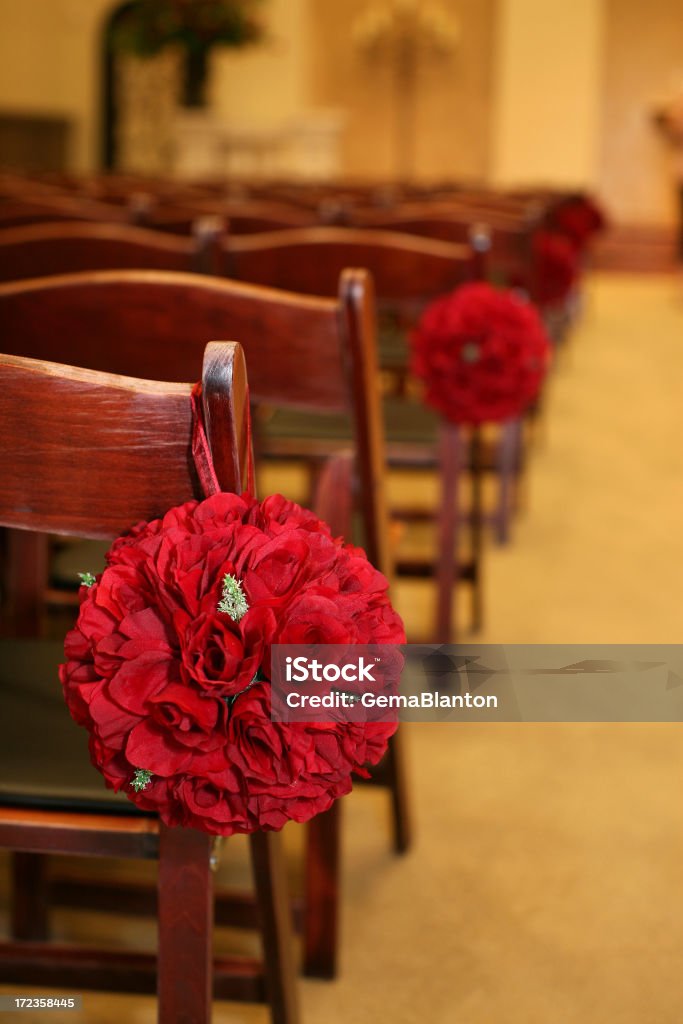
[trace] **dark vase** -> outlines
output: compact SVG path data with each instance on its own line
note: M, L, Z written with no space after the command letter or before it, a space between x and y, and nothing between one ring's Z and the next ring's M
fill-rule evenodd
M209 47L202 47L198 49L187 49L184 54L182 90L182 105L191 108L200 108L206 106L206 90L208 75L208 69Z

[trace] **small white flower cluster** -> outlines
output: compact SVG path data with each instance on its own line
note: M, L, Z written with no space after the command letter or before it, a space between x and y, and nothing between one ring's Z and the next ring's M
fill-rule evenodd
M222 598L218 605L218 611L229 615L235 622L239 622L246 613L249 607L241 587L241 581L237 580L233 575L225 574L223 581L223 585Z
M152 778L152 772L145 769L136 769L131 785L136 792L144 791L149 784Z

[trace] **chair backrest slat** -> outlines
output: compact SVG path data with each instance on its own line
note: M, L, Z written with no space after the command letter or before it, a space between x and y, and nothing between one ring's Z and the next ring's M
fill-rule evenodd
M0 202L0 227L18 226L24 224L43 223L61 221L95 221L103 223L125 222L130 218L126 208L92 200L68 196L38 195L22 197L18 195Z
M302 227L315 223L315 216L290 204L262 201L215 199L206 198L177 202L160 199L152 205L139 222L162 231L182 234L187 233L198 218L210 216L219 217L228 222L232 233L241 234Z
M128 271L72 275L0 286L0 351L56 361L68 349L68 362L93 369L126 374L134 367L136 376L157 379L162 367L169 381L185 381L198 378L206 339L236 338L243 342L247 353L252 399L291 407L346 410L350 402L340 348L339 301L299 296L245 284L193 275L146 271Z
M201 270L202 238L183 238L122 224L101 224L78 221L30 225L0 230L0 281L4 282L77 272L113 269L144 269L188 271Z
M288 406L307 411L347 413L356 442L357 501L363 518L364 542L370 560L383 571L389 571L386 543L383 431L378 409L379 392L376 365L376 328L370 279L363 270L345 272L335 289L339 297L324 299L197 275L133 271L72 275L0 286L0 351L46 359L63 359L89 368L153 379L184 381L197 379L206 338L235 337L243 344L248 366L251 398L259 405ZM228 467L232 455L217 455Z
M469 246L387 231L367 229L313 227L239 237L229 237L224 244L224 272L229 276L245 281L270 285L314 295L334 294L341 269L345 267L365 267L372 275L378 299L423 300L453 289L474 274L474 256Z
M25 529L104 538L114 537L139 521L157 517L173 506L201 495L191 453L191 385L135 379L27 358L2 355L0 359L0 460L3 466L3 486L0 490L0 524ZM205 387L212 392L214 413L208 442L221 451L216 466L223 490L241 490L246 480L249 459L244 358L239 345L221 343L207 347Z

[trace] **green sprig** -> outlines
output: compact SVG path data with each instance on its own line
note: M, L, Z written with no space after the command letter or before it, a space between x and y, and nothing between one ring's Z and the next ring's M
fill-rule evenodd
M229 574L225 574L223 581L223 585L222 598L218 605L218 611L229 615L235 622L239 622L246 613L249 607L241 587L241 581Z
M96 582L96 577L89 572L81 573L79 572L77 575L81 581L81 585L88 587L92 587Z
M137 769L132 779L131 786L136 792L141 792L148 786L152 778L152 772L145 769Z

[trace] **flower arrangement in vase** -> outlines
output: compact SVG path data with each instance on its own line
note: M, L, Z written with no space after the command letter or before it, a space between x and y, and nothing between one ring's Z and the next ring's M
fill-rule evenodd
M170 46L179 47L183 54L182 104L186 107L200 108L206 105L206 90L210 55L215 47L236 48L253 44L263 39L265 31L255 12L262 0L138 0L121 19L117 27L115 43L117 49L143 58L153 56Z

